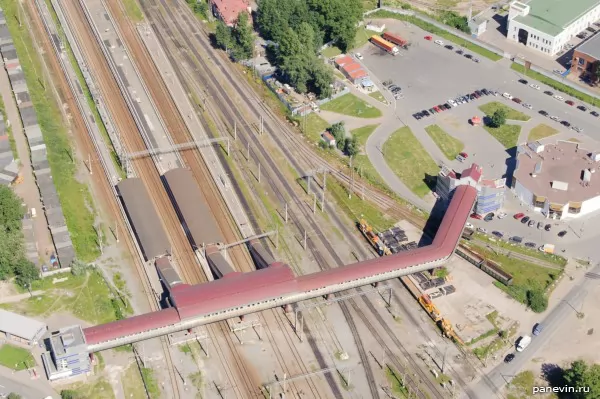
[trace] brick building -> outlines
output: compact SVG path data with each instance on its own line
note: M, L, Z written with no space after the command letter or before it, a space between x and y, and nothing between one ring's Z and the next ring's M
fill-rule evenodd
M586 74L592 78L592 81L597 81L596 72L600 65L600 34L596 34L591 38L576 48L575 48L571 65L571 73L585 76Z

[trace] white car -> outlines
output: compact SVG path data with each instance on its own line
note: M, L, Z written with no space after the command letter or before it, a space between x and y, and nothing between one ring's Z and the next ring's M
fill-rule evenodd
M529 85L530 87L534 89L539 90L541 89L540 86L532 83L532 84Z
M558 117L554 116L550 116L550 119L558 122L560 119Z
M508 214L504 212L500 212L499 214L498 212L497 218L500 219L504 219L507 215Z
M456 107L458 104L453 99L449 99L448 102L451 106Z
M439 45L442 46L444 45L444 42L440 40L435 40L434 43Z
M529 104L527 103L523 103L522 106L526 108L531 110L532 109L534 108Z
M499 96L500 93L498 91L494 91L491 93L495 96Z
M578 127L572 126L571 128L575 131L579 133L582 133L583 131L583 129Z
M560 101L564 101L564 98L562 96L558 95L554 95L553 98Z
M465 227L470 229L474 229L474 225L468 222L465 224Z
M503 92L503 97L508 98L506 99L512 100L513 98L514 97L510 94L505 92L504 94Z
M363 60L364 57L363 57L361 53L356 53L355 56L358 60Z

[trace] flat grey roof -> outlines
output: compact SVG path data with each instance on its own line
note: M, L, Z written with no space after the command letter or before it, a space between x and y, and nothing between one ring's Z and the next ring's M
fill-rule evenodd
M1 309L0 310L0 331L31 341L34 341L40 338L44 333L46 329L46 325L39 321L14 313Z
M594 162L589 156L591 152L580 147L578 143L564 141L560 141L556 144L546 144L543 151L539 153L534 152L526 145L519 148L519 153L517 157L517 168L514 173L514 177L524 186L536 196L545 198L551 203L564 205L570 202L582 202L600 195L600 162ZM584 169L591 169L595 171L591 176L591 180L588 185L583 184L582 177ZM536 165L540 165L542 169L533 175ZM561 183L567 183L568 189L560 189Z
M223 241L215 220L213 215L208 207L196 181L189 169L179 168L168 171L163 175L170 195L180 219L185 224L187 228L188 235L196 247L200 247L204 244L217 243Z
M597 60L600 60L600 34L596 33L593 37L586 41L575 49L575 51L588 55L592 57Z
M130 178L124 180L117 184L117 188L143 253L147 260L166 254L170 248L170 244L150 197L141 179L137 178Z

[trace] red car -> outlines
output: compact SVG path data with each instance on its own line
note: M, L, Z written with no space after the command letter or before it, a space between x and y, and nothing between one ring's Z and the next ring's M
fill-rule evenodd
M526 215L523 213L518 213L514 215L514 219L518 220L524 217Z
M459 153L460 156L466 159L467 157L468 159L468 154L464 152Z
M470 217L475 219L482 220L483 218L482 216L475 213L474 213L470 215Z
M424 39L429 41L433 40L433 37L428 35L428 36L423 37L426 38Z
M513 98L513 99L512 101L518 104L521 104L522 102L522 100L518 98Z
M571 106L574 106L574 102L572 100L568 100L566 101L565 102L565 103Z
M438 113L441 112L440 108L437 106L432 107L434 108L434 111L435 109Z

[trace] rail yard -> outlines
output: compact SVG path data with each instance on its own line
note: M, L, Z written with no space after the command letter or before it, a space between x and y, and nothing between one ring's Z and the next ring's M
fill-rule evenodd
M115 266L117 270L129 268L141 291L133 293L140 298L127 314L105 323L70 322L48 332L39 352L46 375L55 390L81 379L86 361L95 364L84 372L90 378L118 358L134 365L143 385L144 398L375 398L400 397L425 399L473 396L469 382L485 375L448 318L419 283L435 285L434 271L459 258L509 286L513 279L488 255L483 256L464 242L465 225L478 198L476 187L459 185L443 211L430 216L412 206L401 203L337 163L326 159L256 92L247 70L232 62L225 52L216 50L208 26L184 0L48 0L23 1L24 20L35 39L73 139L74 156L85 169L85 178L100 214L108 215L114 240L131 261ZM329 193L328 184L339 185L396 223L386 231L378 231L365 215L352 215ZM142 18L133 23L130 14L131 3L138 7ZM115 388L116 397L136 396L125 389ZM158 381L155 391L147 376L148 372ZM536 259L524 254L515 254L518 259Z

